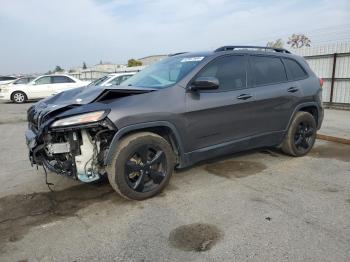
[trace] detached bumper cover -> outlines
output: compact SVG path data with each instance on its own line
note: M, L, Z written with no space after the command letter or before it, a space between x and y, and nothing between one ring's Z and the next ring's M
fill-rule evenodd
M27 129L25 132L26 143L29 150L29 154L28 154L31 165L36 164L36 163L34 155L34 151L37 146L37 137L35 133L30 129Z
M36 139L36 135L32 130L28 129L25 132L26 143L30 151L34 151L32 150L36 147L37 143Z

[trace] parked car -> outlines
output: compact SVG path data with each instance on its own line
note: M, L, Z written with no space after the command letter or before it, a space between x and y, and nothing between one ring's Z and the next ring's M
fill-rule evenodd
M34 77L21 77L17 79L10 83L7 84L10 85L16 85L23 84L27 84L36 78Z
M9 76L0 76L0 85L7 84L17 79L17 77Z
M36 78L34 77L21 77L17 79L12 81L5 84L0 84L0 92L2 87L4 87L5 88L12 85L16 85L27 84Z
M57 93L71 89L88 85L90 82L82 81L80 80L68 75L58 74L52 75L46 75L40 76L36 78L30 82L26 84L9 85L1 87L0 94L0 100L11 101L15 103L23 103L29 100L36 100L44 98L50 96L55 93Z
M91 182L107 175L111 186L122 196L129 199L142 200L160 193L168 183L174 168L187 167L199 161L225 154L255 148L276 146L289 155L298 157L307 154L314 145L317 131L320 127L323 119L323 108L321 100L322 82L313 72L302 57L295 55L284 49L260 47L223 46L212 52L190 53L177 54L152 65L124 82L122 86L102 87L84 87L64 92L39 102L28 110L29 129L25 132L30 154L30 161L63 175L85 182Z
M127 72L123 73L115 73L109 74L90 83L89 85L92 86L106 86L119 85L126 80L135 74L137 73L135 72Z

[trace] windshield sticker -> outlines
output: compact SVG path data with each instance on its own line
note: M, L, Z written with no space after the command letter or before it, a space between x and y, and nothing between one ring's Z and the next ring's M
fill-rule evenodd
M179 62L190 62L201 61L205 58L202 56L200 57L192 57L184 58Z

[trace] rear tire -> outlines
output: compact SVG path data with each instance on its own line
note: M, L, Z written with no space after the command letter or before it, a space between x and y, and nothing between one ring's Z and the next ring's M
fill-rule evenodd
M11 100L15 103L25 103L27 100L27 95L23 92L19 91L15 91L11 96Z
M107 172L109 181L114 190L126 199L139 200L143 200L154 196L158 194L167 186L172 175L175 163L175 156L171 146L164 138L156 134L148 132L141 132L129 135L122 139L117 147L111 163L107 168Z
M298 157L306 155L312 148L315 142L316 136L316 130L317 130L315 118L311 114L307 112L297 112L293 119L291 124L285 137L282 143L281 148L283 152L289 155Z

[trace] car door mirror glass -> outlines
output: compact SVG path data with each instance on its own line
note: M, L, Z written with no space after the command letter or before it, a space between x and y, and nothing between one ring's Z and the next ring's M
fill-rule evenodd
M215 77L199 77L191 84L189 89L193 91L200 90L214 90L219 88L219 80Z

